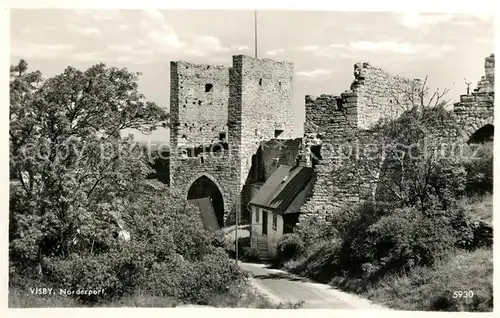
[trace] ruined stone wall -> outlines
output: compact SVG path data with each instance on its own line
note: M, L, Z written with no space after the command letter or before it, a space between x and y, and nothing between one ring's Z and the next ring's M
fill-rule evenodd
M278 138L289 139L294 136L294 120L292 104L293 88L293 64L265 59L261 60L246 56L233 56L233 66L230 76L229 127L229 143L233 146L234 154L239 160L239 181L242 187L245 184L252 164L251 159L258 149L260 142L274 138L277 130L282 131Z
M305 116L304 130L304 134L317 133L321 134L323 138L330 139L337 138L338 135L343 135L344 132L357 126L357 100L356 95L351 92L346 92L340 96L330 95L323 95L316 97L307 94L305 98L306 118Z
M326 144L339 143L348 141L348 136L357 126L357 94L351 91L347 91L338 96L324 94L318 97L306 95L305 100L306 116L304 126L304 133L303 146L308 164L311 165L311 147Z
M229 93L229 68L224 66L196 64L185 62L171 62L171 106L170 110L174 124L171 130L171 142L179 147L195 147L201 145L208 145L219 141L221 132L227 134L228 107Z
M485 60L484 66L485 70L485 74L478 83L477 88L473 91L476 93L492 93L494 92L495 72L495 58L494 54L490 54L490 56L486 57Z
M377 133L371 129L382 120L395 119L417 102L416 93L421 84L419 80L411 80L398 76L394 76L367 63L356 63L354 67L354 80L350 88L339 96L333 95L322 95L318 97L306 96L306 121L304 125L304 144L308 165L312 164L312 157L317 158L317 154L312 152L312 148L321 146L320 151L321 159L316 161L315 169L316 173L316 181L307 202L302 206L299 223L312 216L326 219L334 211L370 196L374 185L369 180L374 179L369 175L375 171L358 172L355 176L343 170L352 162L346 162L351 154L354 158L356 151L363 151L364 145L377 143Z
M410 80L388 74L367 64L355 64L355 80L350 89L340 96L330 95L322 95L317 98L306 96L306 117L304 143L311 157L310 147L320 145L322 158L315 168L317 179L306 203L302 207L297 231L306 219L314 216L324 220L335 210L370 198L377 190L377 186L374 182L374 175L387 168L390 161L379 161L382 166L378 167L376 159L367 171L357 171L351 176L344 168L349 166L357 151L365 151L372 145L383 145L383 138L373 126L387 115L388 120L397 118L414 103L420 103L416 94L421 87L420 80ZM479 82L477 88L469 95L462 95L460 102L454 105L455 118L449 119L454 123L443 123L443 127L432 127L428 134L433 143L454 143L467 141L471 134L486 124L493 124L494 90L494 54L485 59L485 74ZM343 149L352 151L352 157L340 153L342 146L349 146ZM311 164L310 157L307 165Z
M357 97L357 106L358 128L363 129L369 129L381 119L394 119L400 116L405 110L409 110L413 105L413 101L417 98L415 93L422 87L420 79L412 80L399 76L394 76L378 68L373 67L368 63L357 63L354 67L354 73L355 79L350 89L355 92Z
M485 58L484 69L485 67L485 74L478 83L477 86L471 94L460 96L460 101L454 104L454 112L457 116L466 130L464 136L469 135L486 124L493 124L494 102L494 77L495 59L494 54L492 54Z

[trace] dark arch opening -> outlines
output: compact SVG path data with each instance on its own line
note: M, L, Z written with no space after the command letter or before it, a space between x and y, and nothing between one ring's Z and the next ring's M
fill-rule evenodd
M188 191L188 200L194 199L205 198L209 198L212 203L215 213L219 227L223 228L224 208L224 204L223 197L221 192L217 186L212 180L205 176L201 176L191 185Z
M482 127L472 134L468 141L469 144L483 144L487 142L491 142L493 141L494 131L494 126L490 124L488 124Z

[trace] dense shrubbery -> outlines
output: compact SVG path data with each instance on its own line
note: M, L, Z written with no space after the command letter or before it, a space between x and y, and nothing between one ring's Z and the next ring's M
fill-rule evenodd
M400 276L417 270L426 272L429 277L436 277L447 286L455 286L456 290L473 288L453 282L464 276L455 270L452 277L445 274L445 264L459 255L469 258L479 247L492 246L491 211L491 196L493 180L493 154L491 144L483 144L472 158L476 145L461 145L452 152L442 157L442 142L429 138L429 133L442 126L451 131L455 129L451 112L440 106L435 108L411 110L398 119L379 127L388 152L374 160L350 160L337 169L338 181L351 183L373 177L373 182L377 184L376 194L371 193L370 201L345 208L341 211L333 211L329 221L323 222L313 219L301 225L300 234L306 245L307 253L305 257L287 263L286 267L293 271L360 293L380 292L384 282L404 283L406 278L398 280ZM398 308L418 308L422 310L487 310L491 309L491 295L488 288L478 288L483 294L480 299L464 306L452 299L449 287L444 294L438 285L429 280L412 276L412 286L403 288L405 294L410 289L425 289L429 293L415 300L419 307L399 303ZM491 270L470 267L470 274L478 270L480 278L491 286ZM398 292L388 290L397 286L384 285L384 293L389 294L392 302L397 302ZM416 148L411 155L406 147L400 145L423 144L425 148ZM373 294L369 296L379 299L385 298ZM428 285L433 285L435 290L429 290ZM372 173L380 170L380 174Z
M204 255L198 262L188 262L179 257L170 261L161 263L155 263L142 284L141 289L148 291L151 295L171 296L189 303L208 304L215 295L221 295L227 293L232 286L244 283L244 276L237 265L229 258L223 250L218 250L213 253Z
M344 210L334 217L330 225L337 230L340 243L338 250L338 269L354 277L377 279L382 276L395 271L407 270L415 266L430 266L453 250L459 244L472 244L473 238L472 228L468 228L469 224L457 223L456 211L430 210L423 212L415 208L378 207L368 203ZM462 215L464 222L468 216Z
M225 293L231 286L243 283L245 276L228 256L224 248L225 241L221 233L205 231L200 225L196 211L183 208L183 202L174 196L166 194L167 188L141 195L141 199L130 205L126 220L131 229L132 241L117 246L110 251L92 255L74 252L67 257L44 257L42 264L43 276L40 280L51 285L74 290L81 289L105 289L105 295L79 297L83 301L90 302L111 301L139 290L155 296L169 296L189 303L207 304L214 295Z
M314 216L311 217L307 218L303 221L301 221L299 230L300 236L305 245L305 246L309 246L319 241L327 240L337 236L337 230L329 224L318 218Z
M277 245L276 258L274 262L277 263L274 265L281 265L285 262L293 259L300 256L304 253L304 244L302 240L299 235L295 234L285 234L278 240Z
M469 196L472 195L482 195L493 192L493 142L488 142L480 147L477 151L474 159L466 160L464 163L467 174L466 190Z
M332 215L330 222L324 222L318 234L313 227L304 226L302 234L309 246L314 245L312 237L340 241L338 247L333 253L338 255L332 260L334 269L348 276L376 280L388 274L407 271L416 266L431 266L457 248L472 250L490 244L488 240L477 234L484 232L482 224L460 196L458 191L444 191L453 185L455 179L451 178L446 181L441 181L436 177L444 172L438 168L435 175L430 173L431 182L438 191L428 191L426 199L419 202L425 202L424 206L420 204L406 206L398 202L387 204L369 202L349 207Z

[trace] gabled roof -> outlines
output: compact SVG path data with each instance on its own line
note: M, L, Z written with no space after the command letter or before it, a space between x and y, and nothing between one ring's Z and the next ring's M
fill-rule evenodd
M273 210L284 212L309 182L313 175L313 168L301 166L295 166L281 165L268 179L252 199L249 204Z

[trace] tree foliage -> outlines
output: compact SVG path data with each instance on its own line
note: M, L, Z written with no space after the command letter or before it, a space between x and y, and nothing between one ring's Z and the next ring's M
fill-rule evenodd
M22 59L16 66L12 66L10 72L10 160L11 194L10 233L11 261L27 264L40 261L43 255L67 256L74 250L97 253L108 249L114 240L111 235L120 222L118 217L123 210L129 195L140 190L140 184L150 170L140 148L136 145L131 137L122 138L121 131L127 127L147 132L164 123L169 118L164 109L146 100L138 90L138 73L98 64L84 71L69 67L61 74L45 80L39 71L29 72L27 63Z

